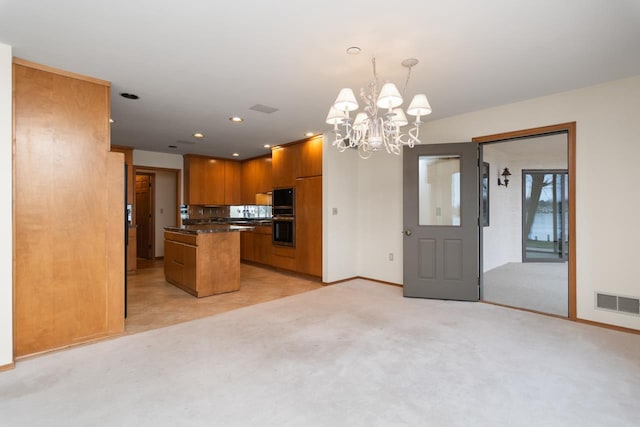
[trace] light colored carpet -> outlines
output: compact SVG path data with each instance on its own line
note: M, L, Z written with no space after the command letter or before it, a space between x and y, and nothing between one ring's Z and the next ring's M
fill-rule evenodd
M205 318L19 362L14 370L0 374L0 426L485 426L637 426L640 414L640 336L613 331L486 304L403 298L400 288L357 280Z
M545 313L553 314L568 317L568 263L508 263L483 273L483 300L496 303L539 311Z

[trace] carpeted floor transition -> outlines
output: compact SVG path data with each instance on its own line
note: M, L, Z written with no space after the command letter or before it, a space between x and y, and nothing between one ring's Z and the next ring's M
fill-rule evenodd
M640 419L640 336L573 323L568 321L485 304L402 298L401 288L356 280L186 323L63 351L17 363L16 369L0 374L0 426L507 426L637 426Z
M483 274L483 297L485 301L534 310L545 313L568 317L568 263L540 263L508 263L488 271Z

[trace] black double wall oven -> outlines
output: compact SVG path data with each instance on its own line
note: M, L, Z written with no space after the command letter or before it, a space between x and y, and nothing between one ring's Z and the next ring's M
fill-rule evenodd
M290 246L295 247L295 188L282 188L280 189L273 189L272 196L273 230L272 241L274 245Z

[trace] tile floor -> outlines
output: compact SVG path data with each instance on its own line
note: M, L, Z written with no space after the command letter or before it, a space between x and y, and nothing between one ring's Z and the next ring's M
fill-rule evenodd
M245 263L241 263L241 287L240 291L202 298L196 298L165 281L164 276L163 261L148 261L139 259L137 272L128 276L128 313L125 325L125 334L131 334L189 321L256 304L317 289L323 287L320 280Z

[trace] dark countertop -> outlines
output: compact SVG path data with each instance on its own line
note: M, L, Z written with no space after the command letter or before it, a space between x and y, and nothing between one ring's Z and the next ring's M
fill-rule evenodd
M179 227L175 226L171 226L165 227L165 231L193 234L211 233L234 232L251 231L255 228L251 226L245 226L222 224L195 224L193 225L183 225Z
M227 223L237 225L262 226L272 226L272 221L271 219L267 219L253 218L254 219L249 219L231 220Z
M272 218L204 218L202 219L189 219L183 220L184 223L190 225L207 225L211 224L234 225L249 226L253 227L258 226L272 226Z

